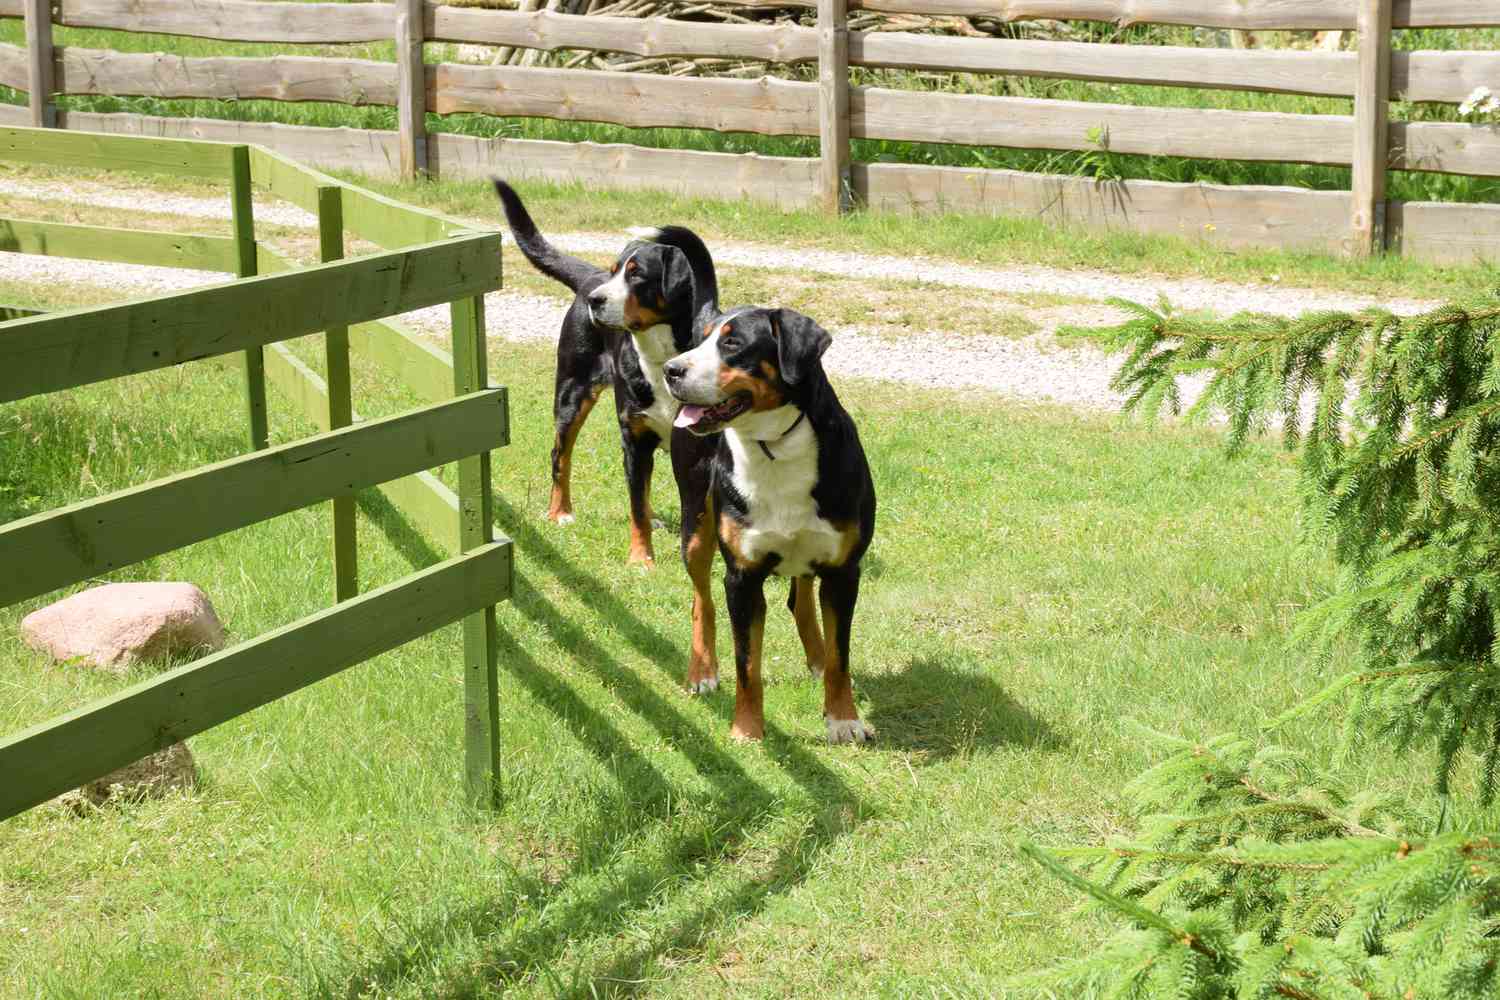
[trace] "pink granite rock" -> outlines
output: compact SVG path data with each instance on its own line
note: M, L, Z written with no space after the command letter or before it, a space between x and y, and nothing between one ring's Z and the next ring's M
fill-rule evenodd
M22 637L34 648L47 652L59 660L80 660L119 673L138 660L221 648L224 642L223 628L206 595L196 586L186 583L110 583L86 590L27 615L21 622Z

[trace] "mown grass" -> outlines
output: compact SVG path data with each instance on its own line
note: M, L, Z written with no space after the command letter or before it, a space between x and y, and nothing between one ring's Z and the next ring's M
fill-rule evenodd
M857 162L900 162L1015 169L1115 179L1149 179L1178 182L1287 185L1322 190L1349 190L1350 169L1315 165L1112 154L1104 146L1069 152L856 139L851 152ZM1299 113L1350 114L1352 102L1346 99L986 75L855 69L854 83L931 91L1048 98L1157 107L1218 108ZM762 136L689 129L635 128L595 123L460 114L428 117L427 129L491 137L631 143L645 146L816 157L817 138ZM318 103L240 102L75 96L58 99L61 106L83 110L294 123L394 130L395 109ZM57 44L135 52L170 52L184 56L285 54L289 47L258 43L230 43L170 36L58 27ZM1500 202L1500 179L1398 171L1390 174L1389 195L1392 199ZM1096 41L1143 45L1210 45L1222 42L1213 32L1163 26L1140 26L1128 29L1084 24ZM1428 30L1395 32L1396 48L1500 49L1500 29ZM299 55L345 55L391 62L394 49L388 42L360 45L296 46ZM1457 120L1453 105L1397 103L1391 114L1397 120ZM0 20L0 42L23 44L22 26L18 20ZM807 81L815 78L814 66L774 67L774 74ZM454 46L435 44L426 47L429 63L451 59ZM0 87L0 100L21 103L25 94Z
M475 814L461 800L461 644L451 627L193 739L204 783L196 792L79 817L45 807L0 824L0 995L59 997L327 996L995 996L1007 975L1075 953L1103 933L1099 922L1009 849L1018 835L1049 843L1094 841L1126 824L1119 787L1146 762L1124 719L1191 736L1250 727L1314 689L1323 672L1282 647L1289 618L1325 591L1331 569L1319 550L1298 544L1291 467L1269 446L1228 462L1215 434L1172 428L1154 431L1064 411L878 384L841 384L873 463L882 509L853 640L858 699L882 738L865 750L824 746L817 690L805 680L790 620L778 609L768 630L768 741L747 747L727 738L731 692L690 700L678 686L687 655L687 584L669 532L657 535L661 566L650 574L624 566L625 508L614 427L601 415L581 435L575 470L579 523L565 530L544 523L552 361L548 348L495 344L491 378L510 387L513 443L495 456L497 526L517 542L517 594L501 611L503 808ZM0 406L0 522L228 456L244 447L234 370L201 364ZM319 506L149 561L110 579L190 579L208 590L237 641L326 606L331 597L326 510ZM122 687L125 681L52 664L21 646L15 625L40 599L0 612L0 732L8 732ZM368 589L439 557L374 496L361 497L361 580ZM1353 780L1400 795L1426 782L1422 761L1379 771L1355 758L1343 766ZM410 401L376 372L360 370L356 406L374 416ZM309 432L272 396L277 441ZM657 509L674 520L673 492L664 469L657 474ZM1297 743L1331 754L1333 734L1316 726Z

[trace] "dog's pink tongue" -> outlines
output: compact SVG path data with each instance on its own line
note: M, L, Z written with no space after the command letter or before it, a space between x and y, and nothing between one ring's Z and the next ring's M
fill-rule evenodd
M684 404L680 409L673 426L680 428L690 428L700 420L705 410L703 406L691 404Z

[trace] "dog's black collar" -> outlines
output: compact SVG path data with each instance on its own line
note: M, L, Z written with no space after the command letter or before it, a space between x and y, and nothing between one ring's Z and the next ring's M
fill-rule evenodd
M806 411L799 411L799 415L795 422L776 440L782 440L791 433L802 421L806 415ZM770 460L775 460L775 456L769 448L766 441L762 439L757 441L763 451Z

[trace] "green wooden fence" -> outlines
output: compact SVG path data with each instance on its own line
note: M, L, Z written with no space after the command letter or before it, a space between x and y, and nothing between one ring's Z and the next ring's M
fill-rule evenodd
M452 622L463 621L465 669L465 774L474 801L493 803L498 759L495 603L510 596L512 544L492 529L489 451L508 442L507 393L487 385L483 294L500 285L500 237L338 181L259 147L197 141L0 128L0 160L138 170L227 181L231 197L232 235L204 236L0 218L0 250L230 272L236 281L98 308L48 312L0 306L0 403L202 359L239 356L244 367L249 454L0 526L0 606L24 600L310 504L332 502L335 606L0 740L0 820L155 751ZM393 504L454 557L375 591L358 594L353 491L377 486ZM255 239L251 193L256 186L318 214L321 264L302 267ZM350 354L392 371L428 404L394 416L359 423L350 388ZM268 448L267 380L279 387L324 433ZM451 303L451 354L424 342L389 316L442 302ZM316 375L281 342L320 331L324 335L327 379ZM379 253L344 260L346 233L383 248ZM458 490L448 488L429 470L457 462Z

